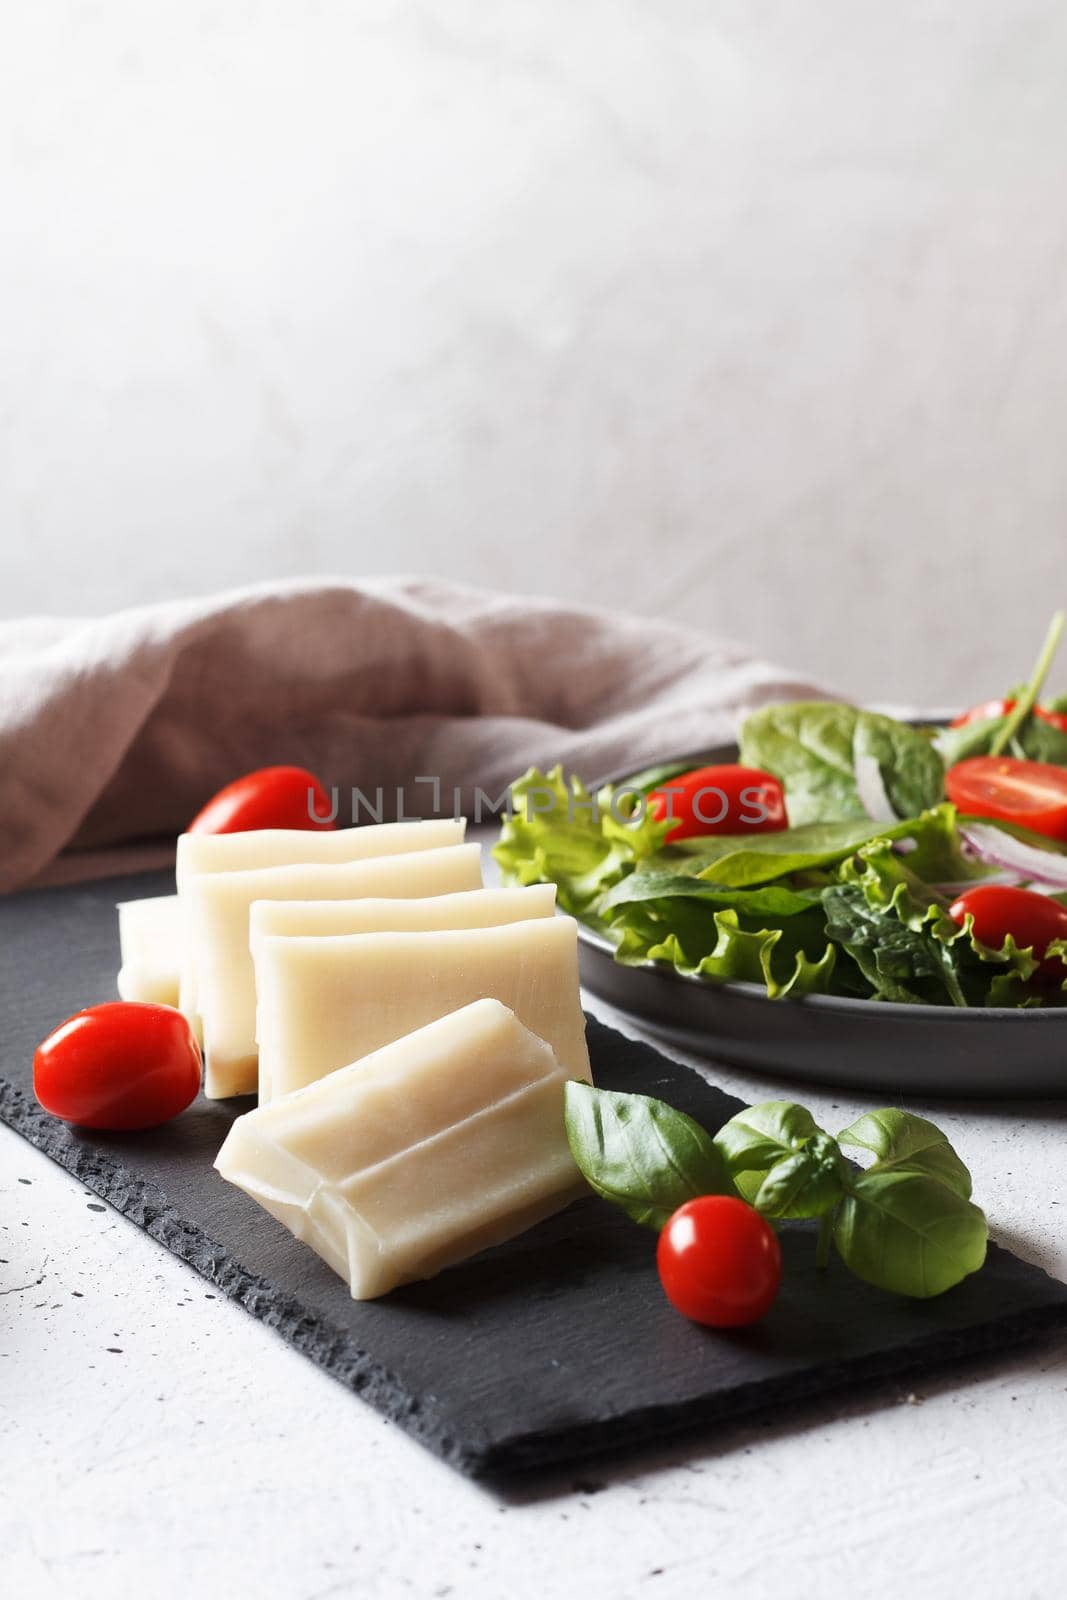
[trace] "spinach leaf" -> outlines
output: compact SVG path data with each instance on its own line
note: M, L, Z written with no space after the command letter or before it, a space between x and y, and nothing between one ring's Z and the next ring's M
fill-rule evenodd
M900 858L889 845L880 841L864 848L842 866L838 888L860 888L871 914L863 937L857 937L854 926L849 952L865 972L871 971L859 948L876 951L874 964L882 978L902 982L909 975L900 964L904 951L912 952L911 976L936 978L955 1005L1025 1004L1029 996L1024 987L1039 965L1030 951L1019 949L1009 934L997 950L985 945L974 936L972 915L960 925L947 915L947 899L911 871L909 863L915 857ZM846 919L839 899L834 901L838 922ZM943 1001L944 994L926 993L926 1000ZM897 933L891 927L894 918L908 933ZM885 990L881 998L901 998Z
M930 739L919 730L879 714L832 702L796 702L764 707L747 718L741 730L740 761L770 771L785 785L788 818L794 827L811 823L863 819L866 814L857 786L855 768L857 755L876 759L886 793L898 817L914 816L943 798L944 766Z
M749 917L762 916L777 918L799 914L820 903L818 891L794 889L783 883L748 889L736 888L689 874L679 873L651 862L639 868L607 892L597 908L602 916L635 903L648 901L665 902L679 897L719 907L730 907Z
M894 914L893 908L872 907L859 884L835 884L822 892L829 940L846 950L870 984L875 998L900 1003L942 1003L947 999L960 1008L970 1004L960 983L951 952L951 940L962 931L933 906L930 917L914 928ZM942 923L948 923L952 934L942 930Z
M721 1157L710 1135L693 1119L661 1101L648 1097L596 1089L581 1081L571 1081L565 1087L565 1114L568 1142L578 1168L595 1192L622 1208L638 1224L660 1229L679 1206L700 1195L731 1192L732 1187Z
M740 1195L762 1213L773 1218L799 1218L819 1216L831 1210L842 1197L846 1166L835 1140L816 1125L808 1110L791 1102L767 1102L740 1112L720 1129L714 1140Z
M942 805L919 816L891 824L853 821L809 824L784 830L742 837L730 835L710 836L671 846L656 859L682 872L690 872L713 884L741 888L769 882L789 874L834 867L864 845L879 840L912 840L918 872L953 881L968 874L969 869L961 854L955 827L955 810L949 805Z

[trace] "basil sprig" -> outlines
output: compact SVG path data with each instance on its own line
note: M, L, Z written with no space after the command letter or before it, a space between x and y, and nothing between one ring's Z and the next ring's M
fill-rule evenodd
M579 1080L566 1084L566 1122L568 1139L578 1167L596 1193L620 1207L636 1222L659 1230L680 1205L700 1195L731 1192L732 1185L721 1153L706 1130L687 1115L654 1098L596 1089Z
M574 1159L591 1187L638 1222L658 1230L681 1204L705 1194L735 1192L771 1220L819 1218L822 1222L818 1258L823 1265L831 1244L855 1275L877 1287L920 1299L941 1294L982 1266L989 1232L984 1214L971 1200L971 1175L942 1132L927 1119L891 1108L868 1112L835 1138L817 1125L805 1107L776 1100L747 1108L728 1121L713 1138L690 1117L653 1098L602 1090L575 1081L566 1087L566 1126ZM845 1157L842 1148L867 1150L876 1159L860 1170Z

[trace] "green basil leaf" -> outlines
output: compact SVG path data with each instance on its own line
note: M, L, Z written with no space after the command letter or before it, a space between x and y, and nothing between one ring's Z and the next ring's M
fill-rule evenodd
M917 1298L929 1298L943 1293L980 1268L985 1258L988 1230L984 1212L944 1182L917 1171L872 1168L854 1178L834 1220L834 1243L845 1264L861 1279L885 1290Z
M969 1170L954 1150L943 1132L933 1123L922 1117L893 1108L885 1108L865 1114L838 1135L838 1142L843 1146L864 1148L874 1153L878 1163L868 1171L906 1170L923 1174L945 1184L964 1199L970 1198L973 1187Z
M709 1134L689 1116L654 1098L597 1089L577 1080L565 1086L565 1112L567 1136L577 1166L593 1190L625 1211L636 1223L661 1229L674 1211L687 1201L706 1194L731 1192L731 1184L721 1156Z
M845 1164L835 1141L817 1125L808 1110L792 1102L768 1102L745 1109L725 1124L714 1139L740 1195L766 1215L777 1218L809 1217L825 1214L842 1196Z

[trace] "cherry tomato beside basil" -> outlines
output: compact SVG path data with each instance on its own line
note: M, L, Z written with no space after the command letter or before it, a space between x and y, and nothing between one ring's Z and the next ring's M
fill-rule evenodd
M1001 756L972 758L958 763L947 771L945 782L947 796L962 813L1008 821L1051 838L1067 842L1067 769L1056 765Z
M672 779L649 793L647 800L650 813L657 820L676 819L666 837L668 843L702 835L721 834L742 834L748 831L779 831L788 827L783 787L776 777L760 769L734 764L700 768Z
M1006 716L1015 708L1016 699L1010 698L994 700L973 706L953 719L951 725L954 729L974 722ZM1061 732L1067 732L1067 714L1051 711L1036 705L1033 709L1035 716L1051 725Z
M188 831L199 833L230 833L270 828L289 829L334 829L331 799L318 779L306 769L292 766L274 766L253 771L227 785L214 796L189 824Z
M48 1111L66 1121L85 1128L125 1131L154 1127L175 1117L197 1097L201 1076L201 1052L185 1017L172 1007L158 1004L119 1001L102 1004L76 1013L54 1030L38 1047L34 1059L34 1088L38 1101Z
M992 885L978 885L962 894L952 905L949 914L961 926L969 912L973 918L973 933L981 943L998 950L1010 934L1018 947L1031 949L1045 975L1062 980L1067 976L1067 966L1058 955L1044 960L1045 950L1054 939L1067 939L1067 908L1044 894L1016 887Z
M712 1195L689 1201L672 1214L659 1236L656 1262L662 1286L673 1307L690 1319L712 1327L744 1326L765 1315L777 1295L781 1276L781 1255L777 1236L768 1221L746 1203L732 1196Z

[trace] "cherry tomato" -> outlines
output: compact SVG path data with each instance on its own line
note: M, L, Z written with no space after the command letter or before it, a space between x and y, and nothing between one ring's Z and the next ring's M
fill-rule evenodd
M973 722L995 718L1006 715L1014 708L1015 700L1009 698L993 700L974 705L951 720L950 727L955 728L961 727Z
M994 949L999 949L1009 933L1020 948L1029 948L1040 962L1040 970L1048 976L1062 980L1067 974L1067 966L1059 956L1043 959L1048 944L1055 939L1067 939L1067 908L1044 894L1017 887L992 885L978 885L962 894L951 906L949 913L953 920L962 925L968 912L973 916L973 932L980 942Z
M1067 769L1056 765L1001 756L969 758L950 768L946 775L945 786L948 797L963 813L1009 821L1051 838L1067 842Z
M269 828L292 829L333 829L335 825L331 818L332 802L322 784L308 770L292 766L274 766L253 771L227 785L214 796L189 824L188 831L200 833L231 833Z
M689 1319L714 1327L733 1327L753 1323L767 1312L777 1295L781 1276L781 1255L778 1239L772 1227L755 1209L733 1196L712 1195L689 1201L673 1213L659 1236L657 1262L661 1283L671 1305Z
M743 834L747 831L779 831L788 827L783 787L776 777L760 769L734 764L700 768L672 779L650 792L647 798L650 813L658 821L677 819L666 836L666 842L673 843L686 838L715 834Z
M120 1001L106 1003L77 1012L56 1028L37 1048L34 1059L34 1091L39 1102L48 1112L81 1127L122 1131L150 1128L170 1120L184 1110L198 1094L201 1076L201 1052L185 1017L174 1008L158 1004Z
M1015 708L1016 699L1010 698L994 700L973 706L952 720L951 726L955 728L964 726L972 722L990 719L1008 715ZM1040 706L1034 706L1034 715L1062 732L1067 732L1067 714L1052 711Z

